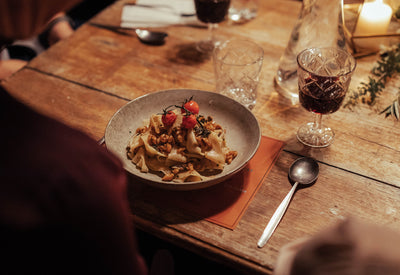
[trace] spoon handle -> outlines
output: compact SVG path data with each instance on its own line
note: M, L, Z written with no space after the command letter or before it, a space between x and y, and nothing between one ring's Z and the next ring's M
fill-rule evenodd
M136 28L127 27L114 25L101 24L92 22L90 22L89 25L94 26L100 28L107 29L113 31L131 30L136 30Z
M264 231L257 244L260 248L264 246L270 238L272 235L283 216L286 211L286 210L297 187L298 183L299 182L296 182L291 189L284 199L278 207L264 230Z

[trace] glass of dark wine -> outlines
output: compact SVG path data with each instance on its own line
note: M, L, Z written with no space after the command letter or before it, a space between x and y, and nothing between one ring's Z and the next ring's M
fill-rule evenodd
M230 0L195 0L195 5L197 18L201 21L208 24L209 36L207 40L202 41L198 42L196 46L199 51L203 53L211 53L213 50L217 42L215 36L215 30L218 26L218 23L222 22L225 18L228 12L230 4Z
M306 110L314 113L314 122L310 122L301 126L298 130L297 135L298 140L307 146L316 147L326 147L330 145L334 138L334 132L331 128L322 126L321 122L323 114L330 114L336 112L340 107L345 97L354 71L356 66L356 62L352 55L345 51L337 48L309 48L299 53L297 57L298 71L299 100L301 104Z

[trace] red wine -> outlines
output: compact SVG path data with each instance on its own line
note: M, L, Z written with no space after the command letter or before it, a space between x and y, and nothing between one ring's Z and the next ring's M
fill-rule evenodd
M230 0L195 0L196 13L199 20L205 23L217 23L222 22L225 18L226 14L227 14L230 3Z
M306 79L305 80L305 85L299 85L299 100L302 106L307 110L315 113L324 114L336 112L340 107L346 95L347 85L343 83L341 83L337 77L329 77L313 75Z

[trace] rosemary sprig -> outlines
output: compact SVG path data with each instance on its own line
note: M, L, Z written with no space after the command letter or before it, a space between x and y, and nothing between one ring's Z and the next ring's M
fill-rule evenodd
M377 80L371 77L368 77L368 82L361 82L359 88L358 86L357 91L353 91L348 100L345 104L344 107L350 107L354 106L359 102L372 106L376 103L376 99L378 98L385 86L385 84L379 79Z
M400 118L400 94L399 92L397 99L394 100L391 105L390 105L383 110L380 114L385 114L385 117L392 116L394 116L398 121Z
M371 76L368 77L368 82L361 82L359 88L358 86L357 91L353 91L348 100L343 107L348 107L355 106L359 102L372 106L376 103L376 99L380 96L386 85L388 81L396 76L400 73L400 43L381 54L380 59L371 71ZM398 119L399 118L396 113L396 109L398 112L398 100L396 99L393 103L380 113L384 113L388 116L393 115ZM394 103L397 107L392 108Z

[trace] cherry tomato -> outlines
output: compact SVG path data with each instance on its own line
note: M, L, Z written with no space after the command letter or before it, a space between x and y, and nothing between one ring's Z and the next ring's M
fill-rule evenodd
M192 129L197 123L196 116L193 114L189 114L191 115L184 116L182 120L182 127L188 129Z
M185 103L184 104L182 110L182 114L186 110L193 114L198 114L199 112L199 105L197 104L198 103L192 100L190 100Z
M176 118L176 114L172 111L169 111L165 112L162 116L162 121L165 126L169 126L173 125L174 121L175 123Z

